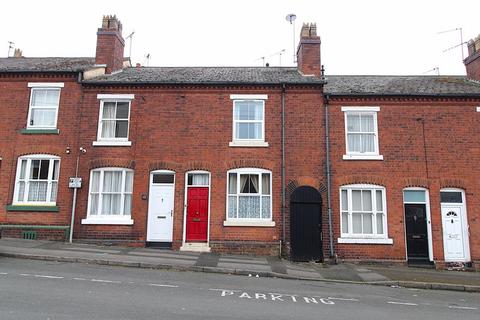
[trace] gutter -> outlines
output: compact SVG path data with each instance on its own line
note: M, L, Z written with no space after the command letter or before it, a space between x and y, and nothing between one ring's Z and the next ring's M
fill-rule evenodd
M331 194L331 179L330 154L330 146L329 123L329 102L330 98L329 94L324 94L325 118L325 133L326 155L326 165L327 187L327 208L328 216L329 238L329 249L330 259L334 258L333 234L332 217Z
M286 224L285 226L286 221L285 214L286 210L285 206L286 206L286 194L285 187L286 189L285 174L285 103L286 87L285 83L282 84L281 105L281 158L282 156L281 163L281 185L282 191L281 189L282 202L281 206L282 224L282 243L285 244L286 238Z

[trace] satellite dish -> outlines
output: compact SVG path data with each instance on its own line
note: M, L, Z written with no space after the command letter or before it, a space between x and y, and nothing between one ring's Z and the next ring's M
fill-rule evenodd
M294 20L295 22L296 18L296 15L294 14L289 14L286 16L286 20L290 22L290 24L292 24Z

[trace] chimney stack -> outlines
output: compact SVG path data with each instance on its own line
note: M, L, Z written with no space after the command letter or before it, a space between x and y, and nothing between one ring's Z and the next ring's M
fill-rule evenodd
M467 77L470 79L480 81L480 35L474 39L470 40L467 44L468 50L468 57L464 61L466 69Z
M14 54L13 57L16 58L21 58L23 57L23 53L22 50L21 50L17 48L14 50Z
M108 74L123 69L124 51L125 42L122 36L122 25L115 15L106 15L108 16L103 16L101 28L98 29L97 34L96 56L95 63L101 65L106 65L105 73Z
M302 27L300 35L300 40L297 49L297 63L298 69L302 74L307 75L312 75L318 77L322 76L321 75L320 48L320 38L317 34L317 29L315 23L304 23Z

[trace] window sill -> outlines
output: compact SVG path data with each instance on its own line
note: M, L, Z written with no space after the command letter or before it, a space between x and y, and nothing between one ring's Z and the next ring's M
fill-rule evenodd
M95 146L131 146L132 142L130 141L93 141L92 145Z
M227 220L223 222L224 227L225 226L229 226L244 227L274 227L276 222L272 221L237 221Z
M88 218L86 219L82 219L81 224L86 225L133 225L135 220L131 219L100 219Z
M268 142L260 141L231 141L233 142L229 142L229 146L232 147L269 147L269 146Z
M393 244L393 239L389 238L339 238L337 239L338 243L349 244Z
M347 155L343 155L343 160L383 160L383 155L370 155L352 154L348 155L347 153Z
M44 205L7 205L6 208L7 211L11 211L16 212L20 211L22 212L26 211L33 212L56 212L60 211L58 206Z
M59 133L59 129L35 129L23 128L25 129L21 129L20 132L22 134L51 134L58 135Z

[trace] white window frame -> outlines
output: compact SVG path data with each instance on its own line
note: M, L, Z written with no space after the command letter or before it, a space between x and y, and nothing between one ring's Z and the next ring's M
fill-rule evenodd
M131 215L125 215L124 213L125 195L127 194L131 195L132 202L131 207L133 209L133 185L132 188L132 192L125 192L126 172L133 172L133 182L135 178L134 174L134 170L128 168L108 167L98 168L90 170L90 175L88 195L87 215L86 219L82 219L82 224L110 224L127 225L131 225L135 222L131 219ZM93 180L93 172L100 172L98 191L99 198L98 203L98 208L102 208L102 203L103 185L104 173L107 171L122 171L121 203L120 207L122 211L120 215L103 215L99 213L95 215L90 215L91 203L91 192Z
M380 110L380 107L372 107L353 106L349 107L342 107L341 109L344 114L345 138L345 144L346 152L343 156L343 160L383 160L383 156L379 152L379 142L378 127L377 114ZM369 115L373 115L374 127L374 133L375 137L374 142L375 152L353 152L349 151L348 140L348 123L347 116L353 114L357 115L360 114Z
M386 188L382 186L370 184L353 184L351 185L344 185L339 188L339 197L340 231L341 237L337 239L339 243L372 244L393 244L393 239L388 238L388 218L386 198ZM371 191L372 199L372 234L357 234L353 233L353 220L352 215L353 211L352 200L352 190L367 190ZM377 214L376 191L382 191L383 222L383 226L384 234L377 234ZM348 232L343 231L343 211L348 211ZM343 210L342 205L342 191L347 191L348 210Z
M12 205L32 205L55 206L57 201L51 201L51 193L52 183L55 182L57 183L57 200L58 198L59 180L52 179L52 175L54 166L54 161L59 161L58 170L58 176L60 176L60 157L52 155L38 154L28 155L19 157L17 161L17 167L15 180L14 193ZM28 194L29 186L31 179L26 177L30 174L31 164L33 160L49 160L49 167L47 183L47 196L45 202L35 201L28 201ZM23 160L27 160L27 164L25 168L25 177L23 180L25 183L23 202L18 200L19 187L21 168L21 163Z
M98 94L96 98L100 100L99 117L98 116L97 136L97 140L92 143L93 146L131 146L130 136L129 132L130 128L131 108L131 103L134 98L134 94ZM128 115L127 122L128 120L127 134L127 138L103 138L101 137L103 122L103 108L105 102L116 102L114 103L123 102L127 102L129 106L128 107Z
M27 124L26 128L31 130L38 129L57 129L58 116L59 110L61 90L64 86L64 83L34 83L32 82L27 84L28 88L31 88L30 92L29 107L27 118ZM53 107L51 106L32 106L33 97L33 93L38 90L47 90L58 91L58 100L57 105ZM50 126L40 126L31 124L32 110L38 108L55 110L55 120L54 125Z
M268 142L265 141L265 100L268 100L268 95L241 94L232 94L229 98L233 101L232 116L232 140L229 144L230 147L268 147ZM240 102L241 101L250 101L261 102L262 106L263 120L236 120L235 117L236 102ZM237 123L254 123L262 123L262 137L259 139L240 139L236 137L236 129Z
M260 169L258 168L239 168L227 171L226 198L226 219L224 222L224 226L250 226L267 227L271 227L275 226L275 222L273 220L273 209L272 205L273 201L272 182L273 179L271 170ZM237 216L239 207L238 202L239 196L250 196L253 194L248 194L240 193L240 174L254 174L259 176L259 191L258 195L260 198L260 213L262 210L262 174L267 173L270 175L269 188L270 186L270 219L264 218L253 219L249 218L231 218L228 216L229 208L229 178L231 173L237 174L237 184L236 188L237 192L236 194L237 198Z

